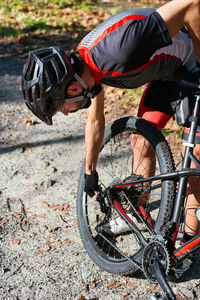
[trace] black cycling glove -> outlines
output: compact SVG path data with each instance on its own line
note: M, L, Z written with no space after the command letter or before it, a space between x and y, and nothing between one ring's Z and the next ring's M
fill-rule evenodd
M84 191L91 197L93 197L95 195L95 191L98 191L99 187L98 189L98 175L97 171L95 171L91 174L85 174L85 184Z

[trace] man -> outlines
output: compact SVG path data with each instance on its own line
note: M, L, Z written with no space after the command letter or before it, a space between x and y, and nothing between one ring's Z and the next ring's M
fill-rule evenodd
M102 83L119 88L135 88L150 81L169 82L174 81L174 73L182 64L191 71L195 71L200 62L200 0L173 0L158 9L139 9L127 11L114 15L88 34L80 43L76 52L66 56L60 49L52 47L31 52L25 67L23 75L22 86L27 105L40 119L50 125L52 124L52 116L59 111L66 115L77 110L89 107L85 133L86 153L85 190L91 198L97 193L98 185L98 176L96 169L98 157L104 134L105 121L104 116L104 91L100 84ZM196 220L193 229L185 233L190 237L196 233ZM189 34L179 31L186 25ZM198 199L193 197L196 207L199 207ZM197 192L192 190L193 186L189 186L193 195ZM145 112L138 114L145 117ZM200 153L199 146L196 151ZM159 122L158 127L162 127Z

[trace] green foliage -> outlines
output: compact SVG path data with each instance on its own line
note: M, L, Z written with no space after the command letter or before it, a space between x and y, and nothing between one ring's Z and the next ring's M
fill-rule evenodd
M41 31L43 35L45 33L50 33L55 34L59 31L59 35L65 32L67 27L67 31L76 32L87 31L92 29L93 24L90 24L90 27L85 28L85 22L82 26L83 20L84 20L82 12L81 18L79 13L84 11L96 11L100 9L95 5L97 0L90 1L84 0L85 1L77 0L24 0L26 1L16 0L12 1L10 0L4 1L0 0L0 8L2 17L0 17L0 35L5 36L12 40L22 38L26 35L30 35L36 32L40 34ZM73 13L70 16L68 12L67 17L66 17L64 8L68 8L72 10Z
M121 11L122 11L122 6L115 6L111 8L110 7L110 12L112 15L117 13Z
M172 133L175 131L168 128L164 128L163 130L162 128L162 134L166 137L171 133Z
M0 23L0 35L5 36L7 36L11 38L11 39L15 38L18 33L19 33L18 30L17 30L13 28L8 26L9 27L5 27L1 21Z

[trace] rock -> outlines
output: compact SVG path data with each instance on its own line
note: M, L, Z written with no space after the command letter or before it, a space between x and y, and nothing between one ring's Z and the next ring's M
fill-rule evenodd
M88 270L86 269L82 271L82 278L85 283L90 277L91 275L91 272Z
M46 188L50 188L52 186L56 184L56 181L50 178L46 180L48 181L45 182L45 186Z

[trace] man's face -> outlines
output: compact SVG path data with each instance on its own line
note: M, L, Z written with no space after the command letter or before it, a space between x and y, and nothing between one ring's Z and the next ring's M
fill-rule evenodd
M75 102L65 103L61 106L61 108L56 112L60 112L67 116L69 113L80 109L82 108L87 100L85 99L83 100Z

